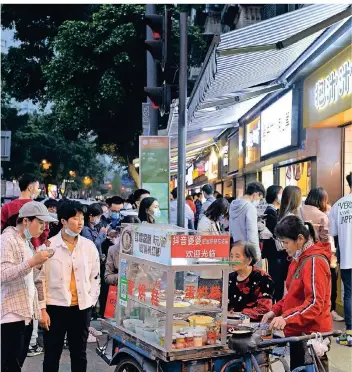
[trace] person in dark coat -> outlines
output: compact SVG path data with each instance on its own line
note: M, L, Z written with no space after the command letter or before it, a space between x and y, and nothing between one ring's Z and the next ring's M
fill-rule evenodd
M287 259L287 253L284 251L278 251L274 239L270 238L263 241L262 257L267 259L268 263L268 268L269 274L273 280L275 290L274 295L274 299L276 302L282 299L284 294L284 286L287 274L289 263ZM264 213L266 216L266 226L273 235L276 226L278 222L278 210L280 206L283 189L280 185L272 185L267 189L266 198L268 205Z

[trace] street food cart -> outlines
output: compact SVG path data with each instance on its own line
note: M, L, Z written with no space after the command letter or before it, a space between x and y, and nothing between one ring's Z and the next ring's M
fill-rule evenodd
M118 292L114 319L102 321L102 325L108 334L107 342L103 347L98 344L97 353L110 365L116 365L115 372L167 371L198 372L214 371L218 372L248 370L266 370L269 360L270 340L267 348L257 349L258 341L253 348L254 327L243 343L250 341L251 348L244 348L240 353L228 348L228 279L230 266L228 261L230 241L229 235L219 235L203 234L169 225L127 224L121 229ZM249 327L243 326L237 330L237 337L247 337ZM232 324L245 323L250 320L240 316ZM284 364L285 370L289 370L281 354L277 354L276 358ZM112 353L109 357L108 341L113 340ZM238 338L241 350L242 341Z

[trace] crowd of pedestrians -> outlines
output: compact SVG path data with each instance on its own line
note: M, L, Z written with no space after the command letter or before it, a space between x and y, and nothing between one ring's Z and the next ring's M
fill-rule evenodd
M44 353L43 372L58 372L62 349L67 346L70 351L72 372L86 371L87 365L86 349L87 342L94 341L99 332L90 326L91 320L104 318L109 286L118 284L119 240L121 223L158 223L161 213L157 196L144 189L136 190L126 201L117 195L87 206L73 200L47 200L42 203L33 200L38 196L39 183L35 176L26 174L19 179L21 194L19 198L4 205L1 212L1 272L2 286L1 321L2 353L1 370L11 372L20 371L26 357ZM351 301L352 254L352 175L346 177L351 192L330 207L327 192L321 187L311 190L302 204L302 191L296 186L272 185L266 190L260 182L248 183L243 197L231 201L213 190L212 184L203 186L202 192L187 196L185 206L184 227L204 233L217 234L229 233L231 237L230 258L232 269L229 280L229 311L247 314L252 320L270 323L270 328L282 330L288 336L332 330L332 320L346 322L346 332L336 340L339 344L352 346ZM210 281L222 284L222 272L209 271L199 273L199 285L208 286ZM344 288L344 319L336 311L338 273L340 273ZM177 188L170 193L170 223L177 225ZM291 368L302 365L300 345L291 347ZM38 345L38 322L43 330L44 345ZM265 213L260 216L258 205L266 201Z

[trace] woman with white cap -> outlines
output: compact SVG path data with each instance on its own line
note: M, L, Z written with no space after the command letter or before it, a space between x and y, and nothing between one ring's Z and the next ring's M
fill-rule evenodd
M6 372L16 372L20 371L26 357L33 328L33 319L40 319L39 300L44 298L42 283L35 280L39 273L39 269L53 253L48 249L40 250L35 254L30 240L39 236L43 233L46 222L52 222L56 221L49 213L44 204L33 201L27 203L20 209L16 227L7 227L1 236L1 353L1 371Z

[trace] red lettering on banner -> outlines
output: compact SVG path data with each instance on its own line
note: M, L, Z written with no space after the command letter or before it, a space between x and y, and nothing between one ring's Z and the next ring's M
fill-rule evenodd
M133 295L134 285L135 284L133 280L128 280L128 295L132 296Z
M140 284L138 288L138 298L140 301L144 301L145 303L146 299L146 285L142 284Z
M211 299L220 301L222 296L221 291L221 290L220 286L211 286L210 288L210 292L208 298Z
M226 258L229 256L230 236L226 235L217 238L213 236L199 235L172 235L171 240L171 258Z

